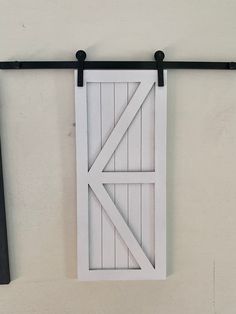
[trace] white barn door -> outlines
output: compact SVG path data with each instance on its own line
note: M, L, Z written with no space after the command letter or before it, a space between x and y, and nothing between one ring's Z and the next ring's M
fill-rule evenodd
M152 279L165 279L166 273L166 186L166 98L166 81L164 87L158 87L157 80L157 71L153 70L84 70L84 87L77 87L77 71L75 71L76 140L77 170L77 227L78 279L83 280L129 280ZM165 70L164 77L168 76Z

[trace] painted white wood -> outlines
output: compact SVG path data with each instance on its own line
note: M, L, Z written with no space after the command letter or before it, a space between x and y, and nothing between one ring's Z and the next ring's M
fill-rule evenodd
M101 183L113 183L120 184L124 183L129 184L136 183L134 184L145 183L154 183L156 180L156 175L154 171L150 172L140 172L142 171L136 172L133 171L129 172L121 172L115 171L117 172L102 172L96 175L96 178L92 173L92 176L89 172L88 177L89 184L94 182Z
M100 184L92 183L91 186L97 197L106 211L107 215L108 215L125 242L134 257L139 264L143 271L146 270L150 271L154 271L154 269L147 257L144 253L141 247L129 227L124 220L122 216L112 200L109 196L104 187Z
M111 176L114 183L116 183L115 188L115 204L119 210L126 222L128 217L128 184L123 184L128 182L124 176L128 173L124 173L128 170L128 161L127 132L121 141L118 146L114 153L116 175L120 177L118 182L118 177L114 178L114 172ZM115 101L115 125L123 113L128 102L128 83L115 83L114 97ZM129 250L125 243L118 232L116 232L115 239L116 248L115 261L115 265L117 269L128 269L128 258ZM103 177L104 182L107 182L108 177ZM103 175L107 175L107 173L103 173Z
M76 141L77 139L76 148L77 172L77 203L79 206L77 213L77 225L79 232L80 236L78 237L77 246L78 273L78 278L85 276L88 271L89 265L89 238L88 225L89 221L88 214L88 184L84 184L83 180L87 175L88 167L87 132L87 89L86 85L82 90L75 89L75 94L76 104L80 105L75 107L76 124L80 126L76 128ZM86 210L81 210L82 207Z
M91 281L108 280L106 281L113 280L144 280L162 280L166 278L162 276L162 275L159 270L155 271L143 271L139 269L121 269L111 270L105 269L107 270L91 270L86 273L82 278L80 277L81 282L82 281Z
M141 108L142 124L142 136L141 140L142 144L141 157L141 171L154 171L155 167L155 152L154 148L155 142L155 90L154 85L149 94L145 100ZM142 216L142 247L154 266L155 260L155 205L154 200L155 196L154 191L154 184L142 184L141 188Z
M132 83L137 82L153 82L156 78L153 77L157 74L155 70L151 70L147 71L143 70L84 70L84 82L101 82L105 83L105 82L109 83L113 82L114 83L119 83L128 82ZM101 72L102 74L102 79L101 76Z
M84 70L84 87L76 87L77 179L78 213L78 276L80 280L124 280L147 279L165 279L165 273L165 171L166 121L166 87L156 87L157 72L153 70ZM83 196L87 197L86 201L79 202Z
M128 130L128 149L129 153L128 164L128 171L141 171L141 105L131 124ZM141 184L130 184L128 187L128 223L130 228L135 235L137 240L141 245L141 229L142 231L141 222ZM128 83L128 100L130 101L135 93L139 85L138 83ZM129 268L139 268L138 264L135 260L131 252L129 254Z
M110 135L90 170L90 173L97 173L103 170L110 158L116 148L130 125L141 106L145 98L149 92L154 82L152 81L141 82L136 91L134 95L131 99L126 108L123 114L112 131Z
M101 112L100 93L100 83L87 83L87 104L88 115L87 119L88 123L88 155L89 169L96 158L102 147L101 121L100 110ZM89 245L90 249L89 251L90 269L102 268L102 228L102 209L101 205L90 188L88 198L89 196L89 210L88 208L89 216Z
M161 278L166 278L166 137L167 115L167 89L159 87L156 83L156 90L155 113L155 165L156 173L155 196L155 257L156 261L155 267L159 268L161 273ZM167 71L165 71L164 77L164 81L165 87L167 84Z
M110 134L114 128L115 121L114 98L114 83L108 82L110 83L101 83L101 103L102 137L102 145L103 147ZM103 242L102 247L103 247L102 254L102 268L107 269L115 267L115 230L114 226L111 221L110 217L108 216L106 211L102 210L102 240ZM114 171L114 156L109 161L105 168L108 171ZM113 201L114 199L114 185L109 185L106 187Z

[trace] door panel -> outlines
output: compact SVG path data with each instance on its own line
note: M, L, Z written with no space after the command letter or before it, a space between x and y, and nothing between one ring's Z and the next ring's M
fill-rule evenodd
M166 266L166 238L165 234L166 226L165 216L166 144L166 87L158 87L156 80L158 74L153 70L84 70L84 87L77 87L75 78L76 134L77 174L78 263L78 279L83 280L110 280L161 279L165 278Z

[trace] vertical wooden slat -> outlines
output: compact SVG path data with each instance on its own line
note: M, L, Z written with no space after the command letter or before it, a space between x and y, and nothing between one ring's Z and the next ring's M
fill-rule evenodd
M128 130L128 171L137 171L141 169L141 114L139 109L137 114L134 118ZM130 228L134 234L139 243L141 243L141 190L141 184L129 184L128 189L128 221ZM128 102L133 95L138 85L137 83L128 83ZM129 268L138 268L139 266L130 253L129 254Z
M101 83L101 105L102 111L101 109L102 117L101 121L102 127L102 144L103 146L110 134L114 127L115 120L114 85L113 83ZM103 263L102 267L105 269L108 268L115 268L115 229L110 219L106 213L104 209L102 211L102 237L103 245L102 243L103 250L102 254L104 255L102 259ZM106 166L104 170L109 171L114 171L114 155L110 160ZM106 188L112 200L114 200L114 185L106 185Z
M100 83L88 83L87 94L88 118L88 155L89 169L100 151L102 146L101 123L101 115L100 92ZM102 223L102 210L101 205L95 196L93 192L89 188L89 215L90 219L89 228L90 243L89 241L90 261L90 268L92 269L101 268L102 264L102 229L101 231Z
M87 117L88 113L87 108L87 85L83 88L75 89L75 94L76 104L75 108L76 120L76 137L77 141L76 150L76 162L77 178L80 178L77 181L77 202L82 207L77 207L77 223L78 229L83 236L77 238L77 245L78 267L78 276L81 280L88 273L89 263L89 224L88 201L88 184L87 180L88 162L88 146ZM77 71L75 71L75 80L77 76Z
M154 171L155 165L155 137L154 139L155 133L154 131L155 127L155 112L154 99L155 101L154 86L150 92L145 101L142 107L142 167L142 171ZM154 184L142 184L142 242L142 246L145 252L153 265L155 261L155 241L154 218L155 218L154 211Z
M4 189L2 164L1 143L0 145L0 284L8 284L10 281L9 259L8 252L7 229L6 224L5 204Z
M115 83L115 124L122 114L127 104L127 83ZM117 148L114 155L115 161L115 171L127 171L128 166L127 149L127 135L126 133ZM127 184L115 184L115 202L126 222L128 217L127 209L128 199L127 200L128 193L127 195L128 188ZM121 236L117 232L116 235L116 268L128 268L128 249L123 240Z
M155 195L155 252L156 262L160 272L160 278L165 279L166 277L166 138L167 116L167 88L159 87L156 83L155 112L155 170L156 174ZM167 79L167 71L164 71L165 85L166 87Z

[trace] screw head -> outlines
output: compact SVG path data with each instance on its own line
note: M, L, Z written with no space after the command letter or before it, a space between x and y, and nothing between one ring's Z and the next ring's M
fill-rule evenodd
M156 61L163 61L163 60L165 57L165 55L163 51L159 50L155 52L154 57Z
M86 52L82 50L78 50L76 53L76 58L80 61L84 61L86 58Z

